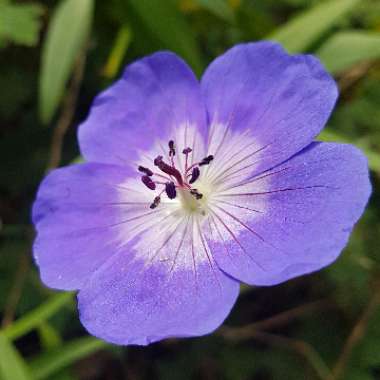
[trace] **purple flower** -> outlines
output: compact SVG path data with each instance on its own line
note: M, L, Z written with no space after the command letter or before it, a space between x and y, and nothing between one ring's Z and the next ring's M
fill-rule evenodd
M347 243L351 230L363 211L370 193L367 162L362 153L351 145L312 142L326 123L337 97L336 85L317 59L308 55L289 56L277 43L261 42L235 46L211 64L199 83L187 65L174 54L167 52L156 53L128 66L120 79L96 98L87 119L79 128L79 145L86 162L52 171L41 184L33 210L33 218L38 234L33 249L44 283L53 288L79 291L78 297L81 322L91 334L118 344L145 344L169 337L186 337L208 334L223 322L238 296L240 281L254 285L273 285L319 269L333 262Z

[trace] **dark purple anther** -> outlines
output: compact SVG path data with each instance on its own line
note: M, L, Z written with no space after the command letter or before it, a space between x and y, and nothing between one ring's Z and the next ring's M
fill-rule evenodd
M214 158L214 156L212 155L210 155L206 157L199 163L199 166L208 165Z
M141 172L147 175L148 176L153 176L153 172L148 168L141 166L140 167L139 165L138 170Z
M156 185L154 181L147 175L143 175L141 179L142 181L149 189L154 190L156 189Z
M200 174L200 170L199 167L194 167L192 170L191 178L190 179L189 184L191 184L195 182L198 178Z
M150 205L150 209L154 209L159 205L161 200L159 196L156 196L154 199L153 203Z
M189 147L188 147L184 149L183 149L182 153L186 155L187 154L191 153L192 151L193 150Z
M157 156L154 160L154 164L155 166L159 166L159 165L163 160L163 156Z
M203 196L202 194L197 191L197 189L191 189L190 192L197 200L201 199Z
M165 184L165 191L169 199L173 199L176 198L176 188L174 182L169 182Z
M172 157L175 155L174 141L172 140L170 140L168 144L169 148L169 156Z

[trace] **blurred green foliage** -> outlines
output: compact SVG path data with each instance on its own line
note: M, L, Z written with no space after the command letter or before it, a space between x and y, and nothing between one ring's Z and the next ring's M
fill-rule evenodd
M67 380L123 379L225 379L262 380L282 379L371 380L380 379L379 239L380 235L380 2L376 0L111 0L46 0L22 1L0 0L0 218L0 315L3 322L0 334L0 380L44 379ZM79 323L71 293L55 293L43 287L31 259L33 232L30 222L30 209L38 184L51 163L52 139L65 135L60 164L67 164L77 158L76 127L85 116L93 97L119 74L125 64L159 49L170 49L184 57L199 76L210 61L236 43L261 39L279 40L290 52L307 52L316 54L336 78L341 91L340 100L321 139L355 143L364 150L370 162L374 191L367 211L355 229L349 245L339 260L327 269L271 288L244 289L226 325L238 328L260 320L266 320L267 325L254 325L247 335L229 334L223 329L209 336L190 340L169 340L146 348L110 346L87 335ZM85 71L77 70L81 61ZM67 130L62 129L62 120L66 122ZM292 313L281 313L294 308Z
M42 12L42 6L35 4L14 4L6 0L0 0L0 46L4 47L8 43L14 43L29 46L35 46L38 42L41 23L39 17Z

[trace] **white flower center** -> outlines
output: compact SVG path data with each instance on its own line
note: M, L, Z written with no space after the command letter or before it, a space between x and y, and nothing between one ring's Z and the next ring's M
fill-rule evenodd
M135 164L149 170L139 171L142 177L147 176L142 182L141 177L129 178L119 185L120 191L120 219L124 222L119 224L117 237L121 247L128 241L136 239L135 247L136 257L142 259L148 264L154 261L166 262L172 268L194 267L195 263L212 261L212 253L209 247L208 241L219 241L228 248L229 244L237 241L240 231L248 230L247 222L260 217L266 208L265 197L248 195L252 193L266 193L268 178L252 180L252 173L258 161L263 157L263 150L259 151L258 145L249 132L233 133L224 125L212 125L207 150L197 128L183 124L180 128L173 129L173 135L166 140L157 141L150 151L141 153ZM190 184L194 168L199 168L200 172L195 181ZM216 157L207 164L200 166L201 161L211 155ZM192 153L187 155L182 152L189 147ZM175 154L170 153L171 147L175 149ZM159 154L161 158L154 164ZM175 143L168 146L171 140ZM158 196L160 201L155 201Z

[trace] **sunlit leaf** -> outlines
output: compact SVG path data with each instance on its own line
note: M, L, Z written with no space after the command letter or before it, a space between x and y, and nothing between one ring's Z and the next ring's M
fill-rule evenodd
M82 49L86 40L87 40L91 24L93 11L93 0L63 0L59 5L54 14L50 22L43 48L41 65L39 97L40 102L39 106L40 116L41 120L45 123L49 122L53 116L63 95L65 86L72 70L75 60Z
M361 0L332 0L323 2L293 18L284 25L275 30L272 34L268 36L268 39L278 41L290 52L301 52L306 50L346 14L354 8Z
M85 338L80 338L66 344L36 358L31 363L31 372L36 380L46 379L47 378L75 362L107 346L105 342L92 337L83 337Z
M336 34L326 41L316 53L330 72L335 73L342 71L349 68L355 64L364 61L380 58L380 33L376 33L357 31L344 31Z
M12 344L4 335L5 334L0 333L0 380L30 380L34 379L29 372L29 370L26 364L21 356Z
M39 32L41 24L40 16L42 12L42 7L37 4L14 4L6 0L0 0L0 46L5 44L7 41L17 44L29 46L33 46L37 44L39 37Z
M156 38L161 41L164 46L168 49L176 52L189 63L196 72L200 73L203 67L202 61L199 49L192 30L187 23L184 17L177 8L175 2L168 0L163 1L149 0L130 0L130 2L138 14L145 25Z

